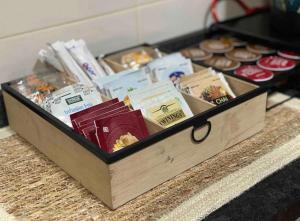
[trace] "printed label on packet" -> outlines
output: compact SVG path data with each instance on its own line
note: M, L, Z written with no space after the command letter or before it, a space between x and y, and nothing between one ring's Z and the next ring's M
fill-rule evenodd
M158 105L148 109L147 111L150 115L151 117L150 118L155 121L162 126L166 128L186 119L186 116L179 101L175 99L173 99L166 102L162 105Z

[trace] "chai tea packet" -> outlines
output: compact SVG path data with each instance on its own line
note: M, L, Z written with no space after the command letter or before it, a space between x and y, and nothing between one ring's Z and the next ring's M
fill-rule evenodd
M234 95L228 86L221 80L219 76L211 76L211 77L203 79L203 81L197 81L192 84L189 85L189 91L192 96L200 98L205 100L211 103L218 105L222 104L230 100L235 97Z

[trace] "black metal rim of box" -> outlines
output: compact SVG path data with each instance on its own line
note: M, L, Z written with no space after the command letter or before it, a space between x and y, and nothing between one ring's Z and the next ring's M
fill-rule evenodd
M272 35L262 35L261 33L257 32L248 31L244 29L242 30L234 25L242 21L250 25L251 21L249 20L258 18L262 19L266 19L270 20L274 18L274 14L267 10L265 11L256 13L246 16L242 16L226 20L222 22L216 24L212 26L213 29L217 29L226 31L234 33L252 40L257 41L263 44L267 44L274 45L279 49L286 49L294 51L300 52L300 45L295 42L299 43L299 39L298 35L293 35L289 32L285 34L282 33L273 28L274 24L272 24L272 21L268 21L268 28L272 27L273 29L269 29L272 31ZM296 17L299 18L299 13ZM262 27L257 27L258 29ZM290 29L293 26L291 25Z
M3 91L9 94L28 108L35 113L47 121L72 139L77 142L89 151L105 162L105 163L110 164L122 159L141 150L148 147L153 144L179 132L190 127L193 128L198 128L204 125L206 125L209 119L210 118L220 113L238 105L257 96L266 92L268 87L258 87L255 89L223 104L212 108L202 113L196 115L188 119L169 128L163 130L147 137L147 138L118 151L110 154L102 150L96 145L86 139L82 136L73 131L73 129L69 127L36 104L31 101L12 88L9 83L3 83L2 86ZM212 126L211 130L215 129Z

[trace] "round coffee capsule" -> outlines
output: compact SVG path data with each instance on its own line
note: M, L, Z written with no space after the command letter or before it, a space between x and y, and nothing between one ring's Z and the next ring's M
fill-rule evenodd
M219 38L221 39L220 40L225 42L229 42L231 44L235 47L239 47L246 46L247 44L247 42L235 37L231 36L223 36Z
M244 65L235 70L235 74L239 76L241 76L253 81L260 82L271 80L274 76L273 72L268 70L265 70L255 65Z
M292 51L282 50L283 51L278 51L278 55L280 55L280 56L288 59L299 60L300 60L300 53L297 53Z
M285 71L293 69L295 66L296 65L294 61L284 58L277 56L269 56L267 57L261 58L257 63L258 66L264 69L272 71Z
M276 52L274 49L261 45L257 44L248 44L247 47L248 50L255 53L262 54L272 54Z
M229 59L223 56L213 56L213 57L204 61L204 63L205 65L214 67L221 70L226 71L234 70L240 66L241 64L240 62Z
M243 62L251 62L256 61L261 58L261 55L257 53L252 52L244 48L236 48L229 52L225 53L226 57L233 60Z
M224 53L232 50L233 48L232 44L228 42L220 40L214 39L207 39L209 40L205 40L200 43L200 48L210 53Z
M187 48L185 49L184 49L180 51L182 55L195 61L200 61L205 60L211 57L212 57L212 53L210 53L201 49L197 48Z

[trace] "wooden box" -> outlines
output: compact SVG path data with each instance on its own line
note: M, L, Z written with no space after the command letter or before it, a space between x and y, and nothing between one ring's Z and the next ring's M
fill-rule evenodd
M115 153L109 154L103 151L95 145L76 133L70 128L32 102L24 97L11 87L9 82L2 85L2 86L10 127L32 144L99 198L110 208L114 209L188 169L219 153L229 147L253 135L262 129L264 125L266 102L266 94L263 88L233 77L226 76L227 80L238 97L220 106L216 106L188 95L184 95L195 116L166 130L151 122L147 121L147 125L151 135L146 139L134 144Z

